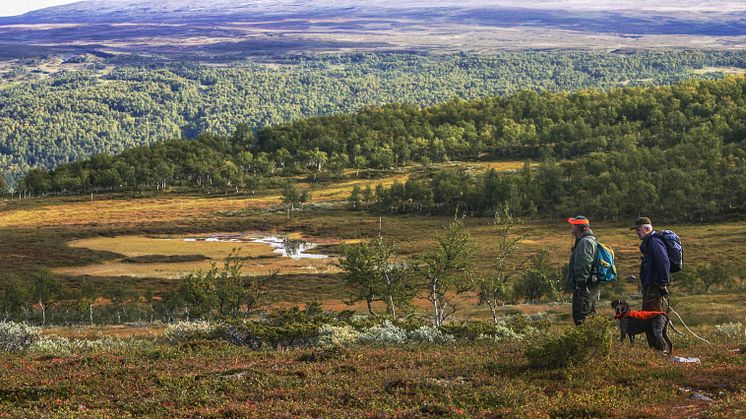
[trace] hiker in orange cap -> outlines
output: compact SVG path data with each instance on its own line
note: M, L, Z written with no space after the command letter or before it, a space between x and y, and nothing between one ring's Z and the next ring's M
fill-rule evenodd
M590 226L590 222L585 216L577 216L567 219L572 227L572 231L575 241L570 259L566 280L566 287L573 292L572 303L572 314L575 325L581 325L587 316L595 313L595 304L598 298L600 290L600 284L597 280L593 281L593 264L598 244Z

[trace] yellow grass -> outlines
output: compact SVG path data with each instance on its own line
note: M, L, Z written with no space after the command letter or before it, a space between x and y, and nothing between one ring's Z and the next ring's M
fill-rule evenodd
M162 197L125 200L94 197L93 201L63 202L56 198L46 199L43 204L30 208L17 209L0 212L0 228L90 225L147 224L191 219L195 217L203 217L215 212L237 210L249 207L263 207L280 204L280 196L268 196L244 198L234 198L221 196L211 197L167 197Z
M362 189L369 185L373 190L378 183L388 187L396 181L405 182L410 175L405 173L380 179L372 180L355 180L338 183L321 188L313 190L312 195L313 201L335 201L344 200L348 198L354 186L358 186Z
M0 228L90 225L117 225L162 223L187 220L209 216L219 211L235 211L247 208L264 208L281 205L281 197L277 195L239 198L221 195L211 197L179 196L171 196L125 199L115 199L105 196L96 196L90 201L65 202L60 198L48 198L30 208L21 208L0 210ZM319 187L312 185L303 185L311 191L312 202L338 201L346 199L355 185L365 188L369 184L372 188L379 183L389 187L394 181L405 182L412 167L407 171L381 179L371 180L352 180ZM461 167L472 173L482 172L494 167L497 171L508 171L520 169L524 162L514 162L492 162L462 163L455 162L436 165L436 167Z
M388 187L396 181L403 183L409 178L411 171L419 166L409 166L403 173L375 180L361 179L342 182L313 190L312 195L313 200L328 201L334 201L343 200L348 198L354 186L357 186L363 189L367 186L374 188L378 184ZM500 172L507 172L519 170L523 167L524 162L520 161L509 161L507 162L474 162L470 163L454 162L437 164L432 166L439 168L461 168L466 171L473 174L482 173L490 169L494 169ZM345 173L352 176L355 172L355 169L348 169ZM532 166L537 166L537 164L532 164Z
M228 256L237 248L239 257L257 258L244 261L242 272L248 275L266 275L272 272L283 274L313 274L338 272L336 265L336 258L318 259L301 259L295 260L275 254L270 246L260 243L233 243L197 241L183 241L184 237L156 238L144 236L121 236L117 237L102 237L72 241L70 246L117 253L129 257L156 255L170 256L189 255L203 255L211 260L171 263L127 263L120 259L107 261L103 263L84 266L59 268L54 271L63 274L77 276L160 278L172 279L179 278L189 273L199 270L208 270L214 261L220 268ZM300 234L292 234L291 238L300 239ZM256 234L259 238L265 234Z

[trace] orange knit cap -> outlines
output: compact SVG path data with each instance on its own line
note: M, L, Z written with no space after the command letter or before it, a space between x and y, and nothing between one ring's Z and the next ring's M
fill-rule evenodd
M579 215L579 216L568 218L568 223L575 225L588 225L590 224L589 220L585 217Z

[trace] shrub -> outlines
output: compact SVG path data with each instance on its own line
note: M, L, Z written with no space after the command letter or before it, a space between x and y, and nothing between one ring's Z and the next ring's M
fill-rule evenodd
M318 330L317 344L324 346L329 345L342 346L354 343L358 340L360 333L358 332L350 326L341 326L323 325Z
M516 315L509 318L509 323L507 323L512 330L521 335L529 335L537 332L538 331L547 331L553 323L553 315L545 312L544 312L531 315L523 314Z
M522 335L518 333L511 328L504 322L500 322L495 325L492 335L499 340L502 339L518 339L522 337Z
M261 348L262 342L260 338L251 334L243 328L241 328L234 326L228 326L226 327L220 327L216 334L220 336L224 340L235 345L243 346L247 346L252 349L257 350Z
M11 352L23 351L30 347L33 343L39 339L40 333L40 328L30 326L24 323L6 322L0 322L0 351Z
M368 344L397 344L406 343L408 339L407 332L386 320L383 324L374 326L360 333L358 340L359 343Z
M527 302L535 302L544 299L555 300L560 296L562 289L563 272L561 268L557 268L551 265L549 258L551 252L547 249L542 249L532 257L533 261L532 265L515 283L513 287L513 294L516 299L523 299Z
M562 335L551 338L544 343L529 346L525 353L532 368L560 368L577 363L582 363L594 358L606 357L610 353L611 343L610 329L608 320L598 316L587 319L580 327L569 327Z
M551 322L548 319L550 315L544 313L540 313L534 316L530 316L521 314L503 317L498 323L481 321L471 321L459 323L453 323L443 326L442 330L458 338L472 340L492 340L497 341L515 339L522 339L529 335L537 334L541 330L545 330Z
M715 334L721 337L729 339L735 339L740 340L744 338L744 326L740 323L737 322L733 323L727 323L716 325L714 330Z
M424 326L406 333L409 340L417 342L424 342L435 343L452 342L455 340L454 336L445 333L441 330L432 326Z
M169 325L164 332L164 337L169 343L174 344L199 339L205 339L211 337L216 329L216 325L205 321L200 321L188 322L184 321Z
M28 350L41 354L51 356L67 356L80 353L94 351L104 351L123 350L148 347L153 341L138 339L122 339L110 337L106 337L94 340L61 338L55 337L45 337L36 341Z
M442 326L442 330L446 333L450 334L460 339L475 340L484 336L491 336L495 330L495 322L475 321L465 321L467 322L450 323Z
M532 326L524 326L521 332L516 331L515 329L509 326L504 322L502 321L496 324L491 332L487 334L482 334L478 336L477 340L491 340L497 342L508 340L522 340L529 336L533 336L541 332Z
M236 322L232 324L224 324L216 327L211 337L217 339L225 340L232 343L250 346L257 350L261 345L266 344L272 347L308 346L316 342L318 336L320 325L316 323L296 322L290 320L286 323L278 324L270 324L256 321ZM258 345L252 345L252 341L258 342ZM236 339L236 337L242 337L242 339Z

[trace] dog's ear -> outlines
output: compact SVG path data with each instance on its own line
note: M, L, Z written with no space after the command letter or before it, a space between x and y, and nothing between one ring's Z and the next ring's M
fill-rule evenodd
M614 309L616 309L618 305L620 305L622 302L619 300L615 300L611 302L611 307Z

